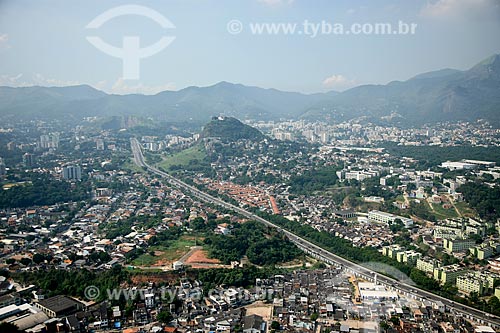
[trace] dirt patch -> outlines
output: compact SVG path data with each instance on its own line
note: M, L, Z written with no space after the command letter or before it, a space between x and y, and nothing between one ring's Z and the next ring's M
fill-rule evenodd
M258 301L260 302L253 303L253 304L246 307L246 316L252 315L255 314L265 318L263 319L269 322L272 316L272 312L273 306L269 304L263 304L265 303Z
M171 266L173 262L174 261L168 260L159 260L150 266L153 267L160 267Z
M217 259L213 259L208 257L208 253L204 250L199 249L195 251L186 259L185 263L188 264L220 264L221 262Z
M208 252L202 249L197 249L192 252L187 259L185 259L184 263L194 269L199 269L222 268L231 268L231 265L224 265L217 259L213 259L208 257Z
M205 238L206 237L194 235L183 235L182 238L186 240L195 241L201 242L202 243Z

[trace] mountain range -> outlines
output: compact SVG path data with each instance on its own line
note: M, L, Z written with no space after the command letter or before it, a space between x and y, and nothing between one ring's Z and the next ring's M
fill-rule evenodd
M76 121L87 116L111 117L132 115L150 117L161 121L184 122L208 122L213 115L223 115L243 119L266 120L297 119L322 120L326 121L364 118L371 121L407 124L416 124L449 121L486 119L496 126L500 126L500 55L494 55L466 71L447 69L421 74L406 81L394 81L384 85L363 85L341 92L306 94L253 87L223 82L207 87L190 87L177 91L166 91L153 95L142 95L138 94L122 95L107 94L86 85L62 87L0 87L0 119L41 119L62 118Z

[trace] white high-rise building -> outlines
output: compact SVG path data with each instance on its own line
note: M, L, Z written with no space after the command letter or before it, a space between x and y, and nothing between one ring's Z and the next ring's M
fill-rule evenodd
M58 148L60 139L58 133L51 133L50 135L44 134L40 136L40 148L44 149L57 148Z
M71 180L81 180L82 173L81 168L80 166L64 166L62 174L64 179Z
M103 139L97 139L96 142L96 149L99 150L105 150L105 144Z
M30 153L25 153L23 156L23 163L25 167L30 167L34 166L35 162L35 156Z

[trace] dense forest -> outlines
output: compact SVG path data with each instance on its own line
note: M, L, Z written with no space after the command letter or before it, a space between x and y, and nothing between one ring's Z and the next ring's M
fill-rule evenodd
M336 171L342 170L342 167L336 166L330 166L324 167L318 169L305 171L304 174L291 177L289 183L291 192L297 194L308 194L317 191L321 191L326 189L331 186L335 185L338 181L338 176L337 178Z
M465 199L471 207L475 209L481 218L494 222L500 218L500 187L496 186L492 188L483 183L475 182L469 182L459 187L458 191L462 193Z
M246 266L236 269L216 269L196 270L195 273L198 280L202 282L204 287L207 291L214 288L215 286L222 285L240 287L246 288L254 285L257 278L268 278L276 274L282 274L284 270L269 266L263 268L259 268L255 266Z
M109 289L118 288L120 284L128 280L129 275L126 271L122 270L121 266L115 266L112 269L100 272L85 270L87 269L73 270L61 270L53 269L49 271L42 270L38 271L18 273L15 277L16 281L26 285L34 284L46 292L48 297L59 295L66 295L84 298L85 288L92 285L97 287L100 291L100 296L103 300L106 294L105 290Z
M55 180L50 175L39 175L36 177L32 177L31 183L28 182L23 185L14 186L7 190L0 191L0 208L11 208L50 205L58 203L73 201L81 201L89 198L89 188L86 183L82 182L74 184L64 181Z
M231 234L226 236L222 235L211 235L205 239L205 244L208 245L210 255L228 264L232 261L239 261L245 254L251 263L262 266L286 262L299 257L302 253L294 244L289 241L282 235L274 230L266 230L262 224L254 221L250 221L243 224L235 224Z

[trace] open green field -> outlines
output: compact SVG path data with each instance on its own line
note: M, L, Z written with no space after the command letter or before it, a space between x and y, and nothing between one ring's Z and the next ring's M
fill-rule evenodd
M456 202L455 205L458 210L461 214L462 216L467 217L476 217L477 215L475 211L465 202Z
M129 160L122 165L122 168L126 170L130 170L132 172L144 172L144 170L140 167L135 164L132 158L129 159Z
M432 204L433 210L434 208L434 213L438 219L443 219L454 218L458 217L458 215L454 208L452 207L449 209L447 209L443 208L441 204Z
M137 258L132 261L131 265L136 266L149 266L158 265L163 266L168 264L179 259L184 255L189 252L191 247L196 245L194 237L188 236L182 236L177 240L173 242L170 246L166 247L158 246L154 246L150 247L148 252L143 254ZM153 257L149 252L153 251L157 252Z
M162 161L157 165L165 170L170 170L171 167L175 165L180 166L187 166L194 161L199 163L203 161L206 156L206 153L204 147L200 145L194 145L194 146L173 154L164 157Z

